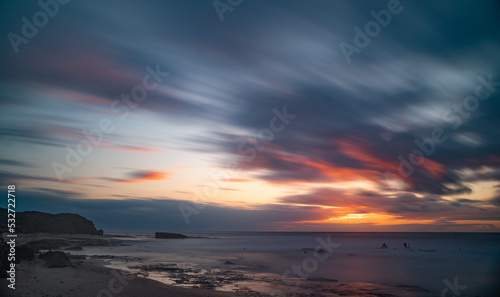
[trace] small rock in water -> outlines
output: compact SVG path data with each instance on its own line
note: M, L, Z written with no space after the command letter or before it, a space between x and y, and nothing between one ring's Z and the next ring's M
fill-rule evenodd
M307 278L308 281L321 282L338 282L338 280L325 278L321 277L317 278Z
M174 233L162 232L156 232L155 234L155 238L159 238L176 239L181 239L188 238L186 235Z

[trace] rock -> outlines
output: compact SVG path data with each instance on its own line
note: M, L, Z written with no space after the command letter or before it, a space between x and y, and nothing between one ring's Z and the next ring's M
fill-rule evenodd
M56 214L52 214L35 211L16 212L16 233L41 233L64 234L83 234L102 235L104 231L95 229L93 222L77 214L64 213ZM0 232L7 232L7 209L3 208L0 208Z
M182 234L173 233L161 232L156 232L155 234L155 238L162 238L175 239L188 238L188 237Z
M233 265L236 264L230 261L225 261L225 263L223 264L228 265Z
M7 278L7 274L6 271L10 268L8 268L10 264L9 265L8 256L9 246L4 242L2 237L0 235L0 278Z
M62 246L66 246L69 245L69 242L63 239L40 239L42 240L37 240L28 242L26 245L36 250L41 250L39 249L45 250L58 249Z
M84 260L86 259L86 256L84 255L69 255L68 257L71 259L75 259Z
M184 271L184 269L176 267L176 264L158 264L154 265L142 265L130 266L127 268L136 269L140 269L143 271L150 271L169 272L175 272Z
M63 250L72 251L82 251L83 249L82 247L78 246L73 246L71 247L63 248Z
M36 251L36 250L31 247L27 245L22 245L18 247L16 247L16 262L18 262L21 260L32 260L34 259L34 255Z
M47 263L47 267L49 268L66 267L70 265L70 261L68 257L64 252L60 251L49 251L45 253L44 253L39 256L39 258L45 260Z
M319 282L338 282L338 280L325 278L321 277L317 277L319 278L309 278L305 279L308 281Z

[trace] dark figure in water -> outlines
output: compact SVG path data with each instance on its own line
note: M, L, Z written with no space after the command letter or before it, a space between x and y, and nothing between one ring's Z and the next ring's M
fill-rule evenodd
M384 242L381 248L388 248L387 244L385 243Z
M407 244L405 242L404 244L404 248L407 248Z

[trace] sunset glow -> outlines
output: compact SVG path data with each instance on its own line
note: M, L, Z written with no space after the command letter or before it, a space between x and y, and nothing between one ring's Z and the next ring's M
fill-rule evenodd
M498 23L493 2L455 4L492 18L474 18L464 26L440 21L443 16L419 3L404 2L420 19L401 15L366 46L347 57L340 44L354 42L356 19L375 9L366 2L331 2L306 5L306 1L283 3L247 1L223 22L195 1L165 1L151 6L132 1L116 7L106 2L72 1L33 38L16 46L3 37L1 57L0 179L3 184L16 184L20 197L19 210L80 213L107 229L127 229L161 225L173 230L390 231L500 231L500 90ZM8 32L21 32L21 18L37 7L36 1L1 11ZM434 5L455 9L454 3Z

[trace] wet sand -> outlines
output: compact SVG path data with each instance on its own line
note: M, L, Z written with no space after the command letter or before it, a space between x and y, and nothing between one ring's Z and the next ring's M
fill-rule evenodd
M153 296L270 296L367 296L392 297L396 296L419 297L437 296L418 287L356 282L341 282L326 279L290 280L286 286L280 276L264 277L258 281L267 285L267 289L259 292L249 289L257 286L256 278L248 278L244 275L220 275L210 276L208 272L188 273L186 271L178 272L174 269L157 265L153 268L164 270L172 270L178 279L192 279L197 280L187 282L191 287L166 284L146 277L151 267L146 265L147 270L141 269L132 272L105 266L108 257L117 258L121 256L96 256L73 255L69 247L93 245L118 245L123 244L123 240L115 236L102 236L74 235L66 236L56 235L39 234L35 235L24 235L19 238L19 244L27 243L33 245L33 242L43 241L42 246L63 240L67 244L51 249L62 251L69 255L70 261L68 267L48 268L46 261L39 258L40 254L36 254L34 260L24 260L16 265L16 290L7 288L8 283L7 279L0 279L0 296L45 296L49 297L80 296ZM223 282L241 278L246 279L246 284L242 285L230 292L218 290L204 286L204 278L217 279ZM40 253L48 249L40 248Z
M0 296L37 296L58 297L73 296L77 297L102 296L149 296L153 297L168 296L184 296L188 297L205 296L221 297L230 296L266 296L261 295L232 292L222 292L205 289L175 287L145 278L132 275L125 272L104 267L101 260L73 260L74 267L50 268L45 267L43 260L37 259L33 261L18 263L16 277L16 290L7 288L7 279L0 279Z
M0 279L0 296L23 296L58 297L73 296L78 297L99 296L123 296L132 297L145 296L152 297L169 296L204 297L211 296L215 297L236 296L272 296L243 289L239 292L223 292L210 289L190 288L169 285L122 271L105 267L101 259L72 260L73 267L47 268L43 260L37 259L30 261L25 261L18 264L16 276L16 290L8 289L6 279ZM399 296L428 297L434 295L414 287L395 286L356 282L339 282L325 285L321 280L303 281L300 288L291 287L287 290L283 290L281 295L276 292L274 296L381 296L390 297Z

